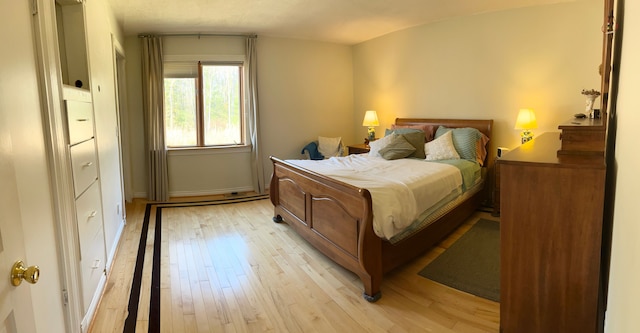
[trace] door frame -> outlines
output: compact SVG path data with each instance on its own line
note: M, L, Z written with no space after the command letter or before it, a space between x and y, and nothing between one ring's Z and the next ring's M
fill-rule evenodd
M33 0L33 20L34 42L39 83L39 91L42 110L45 144L46 152L49 166L49 175L54 213L57 243L59 254L61 286L65 301L64 311L67 331L72 333L81 332L81 325L83 318L79 264L78 249L80 245L76 232L75 199L73 189L73 182L66 138L66 130L63 104L62 77L60 65L55 7L55 2L47 0Z
M126 217L125 202L132 202L133 197L130 152L128 143L130 139L126 89L126 58L124 49L112 33L111 37L113 53L115 86L116 106L116 114L118 127L117 131L118 137L122 189L123 199L121 215L122 219L126 222Z

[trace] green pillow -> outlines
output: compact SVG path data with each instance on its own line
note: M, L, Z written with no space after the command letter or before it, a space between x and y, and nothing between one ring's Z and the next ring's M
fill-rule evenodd
M425 138L425 133L423 130L415 129L401 128L392 130L386 129L385 136L395 133L400 135L404 137L416 150L410 155L407 157L413 157L423 159L426 157L424 150Z
M384 158L388 160L392 160L404 158L412 154L416 149L401 135L395 134L391 134L392 136L391 141L383 148L379 150L379 154Z
M387 136L393 133L399 134L403 134L410 133L420 132L424 133L424 131L420 129L412 128L396 128L392 129L386 129L385 132L385 136Z

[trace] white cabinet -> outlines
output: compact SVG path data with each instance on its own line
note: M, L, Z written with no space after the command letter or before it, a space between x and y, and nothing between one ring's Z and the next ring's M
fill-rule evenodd
M90 92L84 90L70 87L64 87L64 94L69 150L72 170L77 229L77 234L79 242L78 254L82 288L83 309L86 314L91 307L95 307L101 293L97 291L101 283L106 280L105 266L106 260L106 251L103 222L102 205L97 155L94 132L93 111Z

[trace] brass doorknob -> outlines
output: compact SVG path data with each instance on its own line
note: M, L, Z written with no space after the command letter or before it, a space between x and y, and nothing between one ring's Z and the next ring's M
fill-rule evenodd
M40 271L38 266L30 266L25 268L23 261L16 261L12 268L11 273L11 279L12 285L16 286L20 285L23 279L29 283L34 284L38 281L39 277Z

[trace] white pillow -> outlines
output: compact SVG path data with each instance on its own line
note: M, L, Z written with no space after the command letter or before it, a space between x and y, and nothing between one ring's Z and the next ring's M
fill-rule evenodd
M336 137L334 138L318 136L318 149L321 154L326 158L337 156L340 156L341 150L341 137Z
M370 149L369 154L370 156L374 156L381 157L379 153L380 149L381 149L387 146L393 139L393 135L399 135L394 133L393 134L383 137L374 141L370 141L369 144Z
M453 144L452 135L452 131L447 131L446 133L435 139L425 144L425 148L426 160L433 160L456 159L461 159Z

